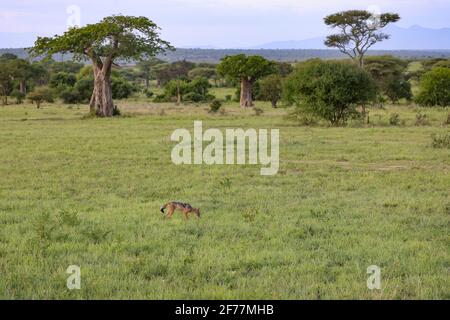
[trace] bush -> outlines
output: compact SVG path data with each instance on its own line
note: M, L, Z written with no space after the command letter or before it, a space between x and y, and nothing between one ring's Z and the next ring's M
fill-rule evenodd
M434 134L432 136L432 144L431 144L433 148L450 148L450 134L444 134L440 135Z
M255 116L259 116L263 114L264 112L264 110L260 108L255 107L253 108L254 114Z
M418 113L416 115L416 120L415 125L418 126L425 126L429 124L429 122L426 114Z
M215 113L222 107L222 103L221 101L216 99L217 100L213 100L210 104L210 112Z
M306 114L301 110L302 109L296 108L286 116L287 119L291 121L297 122L300 126L313 126L318 124L318 122L314 115Z
M197 77L191 81L181 80L172 80L167 83L164 89L164 94L159 96L155 98L154 102L176 102L178 99L178 94L180 95L181 101L193 102L197 103L211 101L215 99L215 97L209 94L208 90L211 86L206 78L202 77Z
M147 88L143 90L143 92L147 98L150 98L154 96L154 93L148 89Z
M441 68L435 68L423 75L420 84L420 90L416 100L420 105L427 106L450 106L450 68L439 67Z
M358 113L356 108L361 105L365 105L375 100L376 96L376 86L371 76L365 71L354 64L343 62L328 61L326 62L316 59L298 65L296 69L286 80L284 84L284 98L287 103L294 104L305 113L308 113L327 120L331 125L336 126L346 124L347 120L353 115Z
M389 124L395 126L401 125L400 124L401 122L399 114L395 113L393 115L392 113L389 119Z
M73 87L77 81L76 76L75 74L64 72L58 72L58 73L51 75L49 82L49 87L52 88L56 88Z
M69 104L77 104L83 101L84 100L82 96L80 95L79 91L75 88L68 88L61 92L60 97L63 101L64 103Z
M225 96L225 100L228 102L232 100L232 95L229 95L229 94Z
M26 95L18 90L13 90L10 95L11 97L15 98L16 102L16 104L22 104L24 99L25 99Z
M183 101L189 102L193 102L195 103L202 102L204 99L205 98L201 95L195 92L190 92L185 95L184 94Z
M134 93L138 90L137 89L135 85L124 79L119 77L112 77L111 81L112 87L112 93L113 99L125 99L129 97Z
M51 103L54 102L54 91L47 87L38 87L32 92L27 95L28 99L34 103L36 103L38 110L40 107L42 102L47 102Z
M282 80L281 76L277 74L267 76L259 81L259 93L257 99L264 101L270 101L273 108L276 108L278 102L281 98L282 92Z

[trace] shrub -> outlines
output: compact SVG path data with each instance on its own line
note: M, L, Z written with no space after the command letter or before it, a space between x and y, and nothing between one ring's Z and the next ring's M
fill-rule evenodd
M432 136L432 144L431 144L433 148L450 148L450 134L444 134L440 135L434 134Z
M125 99L129 97L134 93L138 90L137 89L133 84L126 80L122 78L118 77L112 77L111 81L112 89L112 93L113 99Z
M259 116L263 114L264 112L264 110L260 108L255 107L253 110L255 115L255 116Z
M216 99L214 100L210 103L210 112L216 113L222 106L222 102L219 100Z
M427 106L450 106L450 68L439 67L441 68L435 68L428 72L423 75L420 84L420 90L416 100L420 105Z
M415 125L418 126L425 126L429 124L429 122L426 114L423 114L419 112L419 113L416 114L416 120Z
M15 98L16 102L16 104L22 104L24 99L25 99L26 95L18 90L13 90L10 95L11 97Z
M51 88L70 87L74 86L77 80L75 74L64 72L59 72L52 75L51 76L49 82L49 87Z
M69 104L77 104L83 101L84 100L81 96L79 92L76 88L68 88L61 92L60 97L63 101L64 103Z
M281 98L282 92L282 80L281 76L277 74L267 76L259 81L259 93L257 99L265 101L270 101L273 108L276 108L278 102Z
M147 88L143 90L143 92L147 98L150 98L154 96L154 93L148 89Z
M229 95L229 94L225 96L225 100L228 102L232 100L232 95Z
M393 115L392 113L389 119L389 124L395 126L399 125L401 122L399 114L395 113Z
M40 107L42 102L47 102L51 103L54 102L54 91L47 87L38 87L32 92L28 94L28 99L34 103L36 103L38 110Z
M376 99L376 86L370 75L365 71L353 64L342 62L329 61L325 62L316 59L300 64L297 68L286 80L284 86L284 98L287 103L295 104L299 108L305 113L308 113L327 120L331 125L336 126L346 124L347 120L353 115L358 113L356 107L360 105L365 105Z

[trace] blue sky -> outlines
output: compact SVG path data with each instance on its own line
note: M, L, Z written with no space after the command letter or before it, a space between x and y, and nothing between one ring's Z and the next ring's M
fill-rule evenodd
M450 28L450 0L327 0L304 1L300 0L18 0L8 1L2 0L0 4L0 47L30 46L35 35L50 35L62 33L67 27L67 20L72 17L66 11L72 5L76 5L80 10L81 24L93 23L108 15L120 13L130 15L145 15L162 27L162 36L173 44L180 47L201 46L212 46L222 48L249 47L264 43L275 41L307 39L327 34L328 30L323 23L323 17L337 11L351 9L368 9L375 11L399 13L403 18L397 25L404 27L415 25L431 28Z

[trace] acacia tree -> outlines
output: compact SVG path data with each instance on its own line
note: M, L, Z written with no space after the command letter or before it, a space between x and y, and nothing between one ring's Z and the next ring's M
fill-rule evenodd
M327 16L324 20L326 25L336 28L341 32L328 36L325 42L325 46L337 48L343 53L350 57L362 67L364 64L364 57L368 49L377 43L390 38L390 36L384 33L378 31L384 28L390 23L396 22L400 20L400 16L395 13L386 13L377 15L365 10L352 10L341 12Z
M154 57L149 58L151 59L142 59L137 63L137 67L138 67L140 73L139 74L140 77L145 80L145 85L147 89L149 88L150 84L150 79L154 76L153 74L154 70L153 70L156 65L163 63L163 61Z
M277 74L273 74L264 78L259 81L260 89L258 98L262 100L271 102L273 108L276 108L278 102L282 96L282 80L283 80L281 76Z
M90 110L98 116L109 117L113 115L114 109L111 82L111 70L118 60L127 61L140 59L144 57L151 57L168 49L172 49L169 43L159 37L158 26L146 17L138 17L118 15L107 17L95 24L91 24L84 27L68 29L63 35L50 38L46 37L39 37L31 51L34 55L42 55L51 56L57 53L72 53L75 59L89 59L92 63L94 79L94 87L90 103Z
M248 57L243 54L225 57L217 67L218 74L232 79L239 80L241 84L240 99L240 107L253 107L253 102L252 91L254 83L261 78L275 72L276 68L274 63L260 56L250 56Z

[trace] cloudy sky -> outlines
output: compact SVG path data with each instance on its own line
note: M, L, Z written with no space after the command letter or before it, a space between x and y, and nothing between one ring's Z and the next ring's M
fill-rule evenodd
M36 35L52 35L61 33L66 29L68 24L78 21L78 10L81 25L98 21L103 17L112 14L145 15L161 26L163 37L179 47L204 47L209 46L221 48L249 47L273 41L299 40L325 35L328 31L323 22L323 17L336 11L352 9L367 9L377 12L398 12L403 18L397 25L404 27L415 25L431 28L439 28L450 27L448 15L450 11L450 0L315 0L311 1L299 0L15 0L11 1L1 0L0 7L0 47L30 46Z

